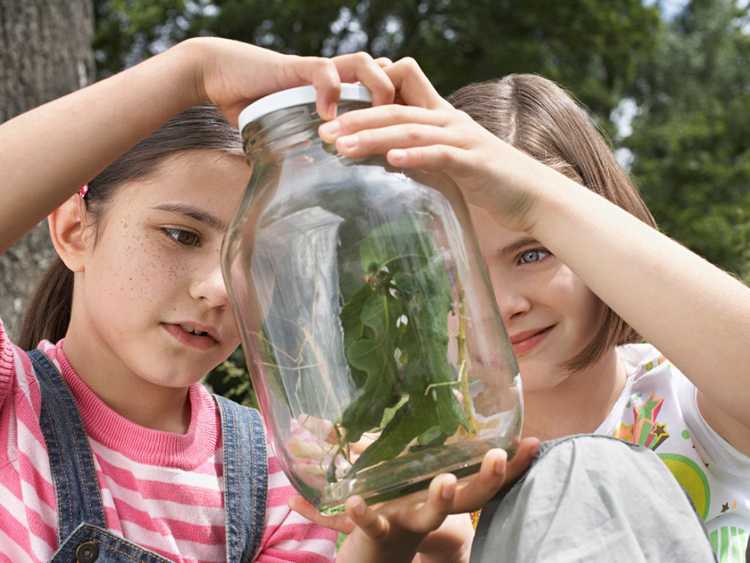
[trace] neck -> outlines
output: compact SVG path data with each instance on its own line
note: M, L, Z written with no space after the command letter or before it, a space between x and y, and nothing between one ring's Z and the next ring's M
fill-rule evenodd
M582 370L572 373L555 387L532 392L524 392L524 436L533 436L543 440L547 440L579 433L591 433L602 423L619 396L625 384L626 376L624 367L618 359L617 350L613 348L593 364Z
M129 371L122 363L114 352L102 342L92 342L91 338L80 338L73 328L73 322L66 336L63 348L67 359L78 375L101 400L113 410L134 423L147 428L181 434L186 433L189 427L191 415L188 387L172 388L154 384Z

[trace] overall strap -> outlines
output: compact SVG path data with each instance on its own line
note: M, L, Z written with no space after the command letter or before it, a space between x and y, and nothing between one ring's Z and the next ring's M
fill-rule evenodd
M52 476L56 494L58 517L58 540L62 543L82 522L105 528L103 504L92 454L76 403L66 383L57 369L40 350L27 352L35 369L41 392L41 409L40 424L47 448Z
M218 395L214 395L220 410L222 425L222 437L224 453L224 491L226 530L227 561L231 563L243 563L252 561L260 546L264 530L268 479L266 442L264 430L260 416L257 410L245 407Z

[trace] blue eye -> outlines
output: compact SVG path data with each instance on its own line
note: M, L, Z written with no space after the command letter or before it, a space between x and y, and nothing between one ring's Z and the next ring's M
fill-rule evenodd
M200 236L196 233L187 230L175 228L165 228L162 229L165 235L180 245L192 247L198 247L201 243Z
M544 249L538 248L524 251L518 257L517 262L520 264L530 264L540 262L552 254Z

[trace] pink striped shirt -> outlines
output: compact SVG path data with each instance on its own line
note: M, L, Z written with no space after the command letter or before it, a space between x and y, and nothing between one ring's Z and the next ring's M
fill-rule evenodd
M188 432L183 435L153 430L134 424L112 410L98 398L78 376L64 355L62 341L54 345L45 341L38 346L62 373L77 403L93 452L109 530L174 561L185 562L217 562L225 560L225 536L223 498L223 458L220 419L214 400L201 384L190 387L191 420ZM14 563L47 561L57 548L57 507L47 451L40 427L41 397L36 376L27 355L10 341L0 320L0 562L10 561ZM287 507L287 500L295 492L281 471L277 458L269 454L268 466L269 484L265 530L257 561L267 563L286 561L315 563L333 561L335 554L335 533L313 524Z

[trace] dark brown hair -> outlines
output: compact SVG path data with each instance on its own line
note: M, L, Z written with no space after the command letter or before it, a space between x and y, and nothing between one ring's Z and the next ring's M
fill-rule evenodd
M540 76L525 74L512 74L501 79L468 85L448 97L453 106L467 113L477 122L501 139L609 200L649 225L655 226L655 222L637 189L617 162L605 135L598 129L588 114L569 93L553 82ZM577 370L592 364L613 346L641 340L638 334L604 303L600 301L600 323L589 344L565 365L568 369Z
M147 177L155 172L166 159L186 151L199 150L215 150L243 156L242 145L238 131L230 126L219 111L214 106L195 106L173 117L151 135L141 141L106 168L90 182L84 200L89 222L95 226L101 219L117 188L131 181ZM25 349L31 349L41 340L46 339L55 342L64 337L70 320L73 292L73 274L57 256L54 262L45 274L31 299L23 321L19 345Z

